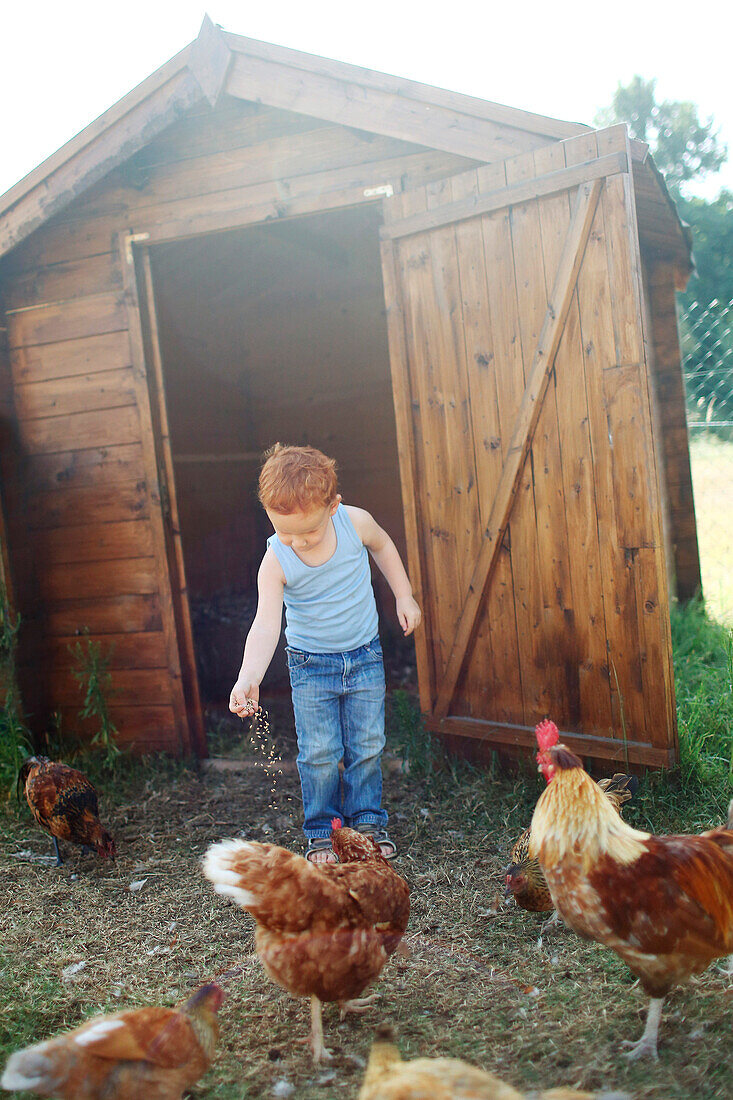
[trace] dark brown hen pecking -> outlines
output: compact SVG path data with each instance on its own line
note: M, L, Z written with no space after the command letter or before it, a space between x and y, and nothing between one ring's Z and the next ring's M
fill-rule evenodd
M21 767L17 781L18 797L22 786L30 809L38 825L52 836L59 867L63 862L58 842L62 840L93 849L103 858L114 858L116 853L115 843L109 832L103 828L99 819L97 790L82 772L62 763L52 761L43 756L29 757Z

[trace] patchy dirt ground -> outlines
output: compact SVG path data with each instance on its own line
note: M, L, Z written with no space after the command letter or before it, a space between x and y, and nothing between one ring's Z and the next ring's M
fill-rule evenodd
M172 1004L200 984L238 966L242 973L228 980L219 1056L192 1095L213 1100L245 1100L289 1095L307 1100L357 1096L372 1036L382 1019L393 1023L404 1056L451 1054L490 1069L520 1088L565 1085L625 1089L637 1098L720 1098L733 1096L733 984L715 969L668 999L662 1023L659 1065L628 1065L618 1052L619 1040L640 1035L647 1001L621 962L610 952L563 929L551 931L538 945L539 918L496 903L509 846L526 819L535 795L529 780L494 780L488 772L445 773L431 783L403 773L394 753L386 757L385 800L400 853L397 866L411 884L413 909L406 940L410 956L394 958L375 987L381 998L366 1014L340 1022L334 1005L324 1008L324 1035L336 1058L326 1069L313 1069L307 1047L297 1042L309 1032L309 1007L270 984L254 954L251 918L214 893L199 871L199 862L209 842L239 834L302 850L299 794L286 708L273 707L270 734L227 744L227 753L239 757L239 770L203 769L198 773L161 765L161 772L137 770L129 783L103 793L104 816L117 837L119 857L114 865L71 851L63 868L52 866L50 840L35 827L25 810L7 810L0 852L3 929L0 981L0 1037L5 1052L77 1024L89 1014L150 1003ZM219 728L219 745L227 741L227 729Z

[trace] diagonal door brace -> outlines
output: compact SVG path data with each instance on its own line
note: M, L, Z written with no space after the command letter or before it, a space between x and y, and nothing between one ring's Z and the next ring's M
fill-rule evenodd
M458 622L453 643L434 707L434 717L441 718L446 716L471 637L480 605L491 578L497 559L497 553L507 527L522 471L530 449L553 367L593 221L603 181L595 178L578 186L571 218L545 316L530 370L527 385L518 411L481 549L472 574L465 603Z

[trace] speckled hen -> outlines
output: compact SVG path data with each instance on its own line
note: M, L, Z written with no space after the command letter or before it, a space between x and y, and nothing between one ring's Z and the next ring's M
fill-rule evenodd
M331 841L339 863L313 863L281 847L242 840L227 840L212 846L206 854L202 870L218 891L249 911L256 921L255 941L257 953L268 976L294 996L311 998L311 1043L315 1062L330 1056L323 1043L321 1002L337 1002L343 1011L360 1011L368 1000L354 1000L379 976L389 956L393 954L407 926L409 914L409 892L407 884L382 855L372 838L333 822Z

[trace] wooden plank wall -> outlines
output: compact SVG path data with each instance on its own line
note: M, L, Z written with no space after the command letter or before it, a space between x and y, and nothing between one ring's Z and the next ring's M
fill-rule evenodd
M150 511L158 506L143 471L142 442L149 425L141 419L133 373L118 237L131 230L149 232L151 241L363 202L364 189L390 182L397 190L468 167L465 159L280 111L225 99L214 114L204 108L184 118L11 253L0 268L4 289L16 418L13 426L24 465L19 473L3 458L3 475L12 479L14 534L12 552L34 562L35 582L26 586L23 613L36 623L44 646L44 661L29 668L31 684L48 683L50 695L36 704L36 721L42 724L49 709L58 709L71 729L80 697L68 648L83 628L111 650L116 693L112 714L122 741L142 749L180 750L161 613L161 577L156 567ZM339 400L327 414L339 417Z
M3 325L0 329L0 452L13 451L15 443L15 411L12 382L10 371L10 357L6 330ZM14 575L9 556L8 531L6 516L7 485L0 483L0 582L3 586L9 607L14 611L16 602ZM2 307L0 302L0 316L2 316Z

